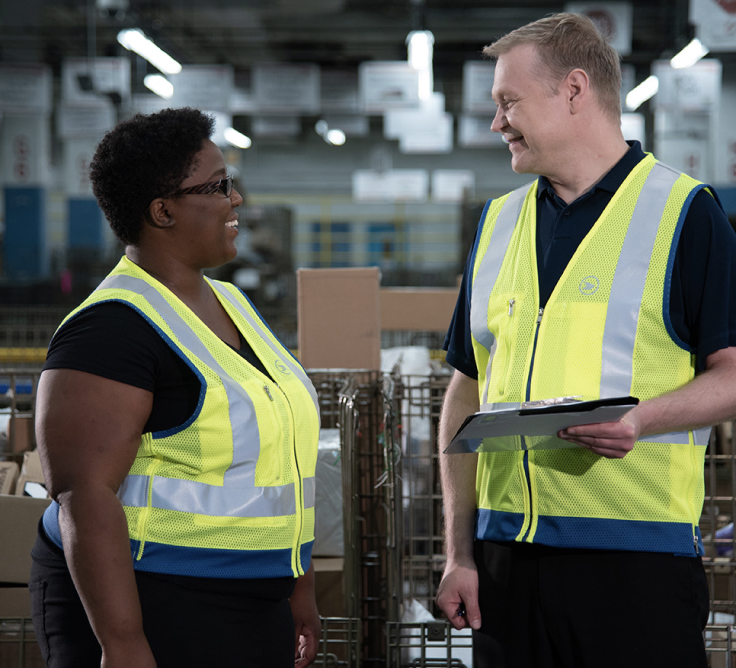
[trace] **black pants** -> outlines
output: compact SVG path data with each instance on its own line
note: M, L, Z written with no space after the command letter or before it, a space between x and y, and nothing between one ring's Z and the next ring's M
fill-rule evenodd
M142 609L144 632L154 654L158 668L197 668L221 666L231 668L294 668L294 624L288 599L293 591L295 580L291 578L246 581L161 575L135 572ZM55 558L44 536L40 536L35 547L30 584L33 625L43 656L50 668L100 668L101 649L93 633L61 552Z
M707 581L701 559L654 553L559 549L525 544L478 541L474 547L479 576L482 628L473 634L474 668L649 668L657 666L672 668L705 668L707 664L702 632L707 622L709 603Z

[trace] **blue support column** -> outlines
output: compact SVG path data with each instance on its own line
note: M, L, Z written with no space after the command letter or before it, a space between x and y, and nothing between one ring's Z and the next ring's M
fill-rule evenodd
M104 218L96 200L87 197L73 198L68 199L68 244L70 249L102 251L104 243L103 230Z
M37 187L5 187L5 196L4 271L6 278L24 280L37 278L43 274L45 241L45 189Z

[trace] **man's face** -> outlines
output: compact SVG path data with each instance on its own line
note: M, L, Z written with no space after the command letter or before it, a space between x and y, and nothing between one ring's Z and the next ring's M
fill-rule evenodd
M496 65L493 89L493 99L499 105L490 129L502 134L512 155L512 169L518 173L529 173L552 176L557 169L564 148L568 148L574 139L566 129L569 116L569 108L565 101L565 94L561 87L555 95L550 93L550 82L544 79L544 68L540 65L535 47L531 45L520 45L499 57Z

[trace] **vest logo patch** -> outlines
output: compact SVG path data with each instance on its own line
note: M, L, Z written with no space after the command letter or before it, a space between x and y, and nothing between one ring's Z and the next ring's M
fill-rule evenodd
M287 366L280 359L276 359L274 363L275 368L282 373L288 376L291 372Z
M584 295L591 295L595 293L599 289L600 285L599 279L595 276L590 275L586 277L580 282L579 287L580 292Z

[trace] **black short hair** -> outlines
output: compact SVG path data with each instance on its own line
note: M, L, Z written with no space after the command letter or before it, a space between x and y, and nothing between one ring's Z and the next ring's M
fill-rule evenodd
M190 173L195 157L214 131L214 119L198 110L190 108L166 109L150 115L137 114L109 131L99 144L91 163L90 174L94 194L114 233L124 244L137 244L140 238L144 215L149 205L155 198L169 195L175 191Z

